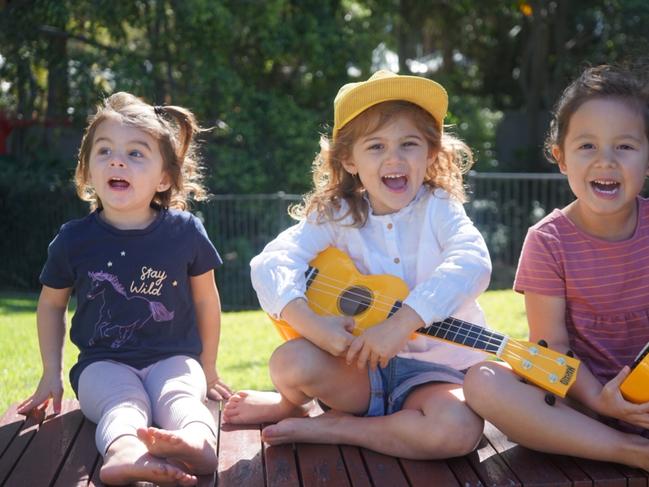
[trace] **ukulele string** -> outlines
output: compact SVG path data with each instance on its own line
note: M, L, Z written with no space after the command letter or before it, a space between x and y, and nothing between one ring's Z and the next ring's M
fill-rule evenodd
M322 315L329 316L338 316L325 308L314 302L310 302L311 306L320 310ZM524 357L513 351L508 354L511 358L518 360L521 364L524 363L525 359ZM538 370L550 377L553 372L544 368L538 364L534 364L534 367ZM319 290L319 291L331 296L337 296L337 294L329 293ZM451 326L455 326L458 330L460 327L451 323L446 322L445 324L447 324ZM527 351L526 347L511 347L514 348L518 348ZM527 377L530 378L530 374L531 373L527 372ZM548 358L546 357L540 356L539 358ZM446 338L439 337L439 338L446 339ZM488 341L483 343L489 343ZM456 330L456 335L458 334Z
M484 346L494 346L499 347L505 336L500 337L494 336L494 333L482 327L477 327L481 331L469 330L468 334L461 333L462 327L454 323L455 319L449 318L452 322L446 321L442 322L450 327L441 338L458 343L456 340L458 336L465 340L469 337L471 332L478 333L478 337L475 338L475 342ZM348 283L331 277L318 274L318 278L312 283L309 289L333 297L339 297L341 291L345 288ZM388 315L393 308L393 304L389 302L378 299L373 299L376 309ZM529 351L529 347L520 343L515 340L508 340L509 347L512 351L512 355L522 360L522 357L513 353L514 349L525 353ZM556 359L540 354L535 356L535 358L546 360L554 363ZM362 295L348 290L345 296L353 296L359 298L366 298ZM366 305L365 301L351 299L345 298L349 301L355 304ZM455 333L455 340L447 339L449 332ZM480 337L480 335L489 333L490 336L486 339ZM399 301L395 297L394 302ZM476 325L468 324L472 327ZM329 290L324 289L326 286ZM318 283L323 286L318 286Z
M497 337L490 331L482 327L476 327L479 331L472 329L466 334L462 333L462 327L448 321L443 323L451 328L445 330L444 336L439 338L457 342L457 340L448 339L449 333L455 333L456 339L459 336L465 340L462 344L466 345L467 338L471 337L475 343L479 344L485 347L494 347L498 349L504 338ZM339 289L335 288L332 292L321 287L317 287L314 282L310 288L312 291L335 298L339 296ZM377 310L388 315L388 309L380 306L375 306ZM317 305L321 309L332 315L329 311ZM365 303L348 300L357 304L363 304ZM486 338L480 337L483 335L491 335ZM472 338L471 333L478 335ZM388 308L391 312L392 307ZM311 302L312 306L316 304ZM431 335L427 333L425 335Z
M360 301L348 300L357 304L363 304L362 299L367 297L360 293L353 291L353 288L349 288L349 282L333 278L329 276L318 274L315 280L311 285L311 288L318 283L322 284L330 288L339 295L341 291L347 290L345 294L358 299ZM385 296L389 301L373 298L372 301L386 307L390 311L396 302L401 300L398 298L393 298L390 296ZM385 308L381 308L382 311Z

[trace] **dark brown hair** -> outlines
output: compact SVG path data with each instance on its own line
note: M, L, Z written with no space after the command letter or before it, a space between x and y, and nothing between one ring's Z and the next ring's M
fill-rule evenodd
M170 208L187 209L190 199L199 200L206 199L207 193L202 184L202 169L196 151L195 136L202 131L192 113L187 109L176 106L153 106L128 93L118 92L107 98L94 115L89 118L80 147L75 175L77 193L81 199L90 203L91 209L102 208L101 201L90 183L89 170L89 161L93 146L94 136L98 126L108 118L114 117L123 123L148 133L158 141L159 147L163 162L163 170L170 176L171 184L170 189L154 194L152 205L162 208Z
M544 143L544 151L547 159L553 163L557 162L551 153L554 145L562 150L571 117L583 104L592 99L613 97L621 100L638 110L644 120L645 132L649 140L649 92L646 81L640 69L623 68L610 65L601 65L585 69L579 77L566 87L554 108L549 130Z

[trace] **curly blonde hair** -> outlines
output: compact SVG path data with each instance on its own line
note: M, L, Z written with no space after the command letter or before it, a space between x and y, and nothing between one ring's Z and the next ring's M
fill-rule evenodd
M207 192L202 183L203 177L202 168L197 154L195 136L204 130L198 124L193 114L187 109L176 106L153 106L127 92L118 92L107 98L94 115L90 117L81 142L75 174L75 183L77 194L82 200L90 203L91 210L102 208L102 203L90 181L89 162L93 147L94 137L98 126L108 118L116 118L123 123L148 133L158 141L159 147L163 162L163 170L170 176L171 186L165 191L155 193L151 204L159 208L175 208L183 210L188 208L190 199L199 201L207 198Z
M423 135L428 145L429 154L437 151L436 161L428 167L423 183L431 189L440 188L448 192L451 197L461 202L466 202L466 195L462 176L470 169L474 162L473 156L469 147L456 137L446 132L440 133L439 125L429 113L413 103L402 101L388 101L373 106L363 112L340 129L333 140L323 135L320 140L320 151L313 161L313 190L305 196L302 203L291 207L289 213L294 219L303 219L312 212L316 212L318 222L331 221L339 221L351 216L353 227L360 227L365 224L369 212L369 208L360 179L345 170L343 162L351 157L354 144L360 137L374 132L385 126L398 116L408 116ZM340 209L343 199L347 202L349 209L347 213L336 217L336 211Z

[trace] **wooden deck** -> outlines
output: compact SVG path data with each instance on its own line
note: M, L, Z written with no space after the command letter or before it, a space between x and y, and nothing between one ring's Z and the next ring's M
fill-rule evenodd
M536 453L509 442L497 429L488 424L481 446L470 455L445 461L413 461L394 458L356 447L300 444L269 447L260 441L260 427L221 427L219 441L219 467L215 475L200 478L199 485L224 487L289 486L347 486L351 487L448 486L648 486L648 476L645 472L618 465ZM101 460L94 445L94 424L84 419L76 401L66 400L61 414L39 422L16 414L15 407L10 408L0 420L0 485L22 487L57 486L102 486L98 476ZM209 406L218 421L220 404L210 401Z

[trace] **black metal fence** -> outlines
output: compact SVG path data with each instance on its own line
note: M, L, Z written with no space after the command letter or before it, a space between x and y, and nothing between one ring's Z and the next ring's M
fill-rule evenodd
M562 207L572 199L565 176L557 174L492 173L470 173L467 180L471 195L466 210L486 239L494 266L492 289L511 286L517 260L527 229L555 207ZM257 308L258 303L250 284L248 263L253 256L280 231L293 223L287 213L288 206L301 200L298 195L278 193L263 195L217 195L209 202L196 207L195 212L201 217L210 236L224 259L224 264L216 273L224 310ZM4 199L0 194L0 281L5 289L38 289L38 274L46 256L47 245L63 222L87 214L87 207L71 192L63 194L59 191L42 190L39 195L31 191L21 196L14 193L10 199Z

